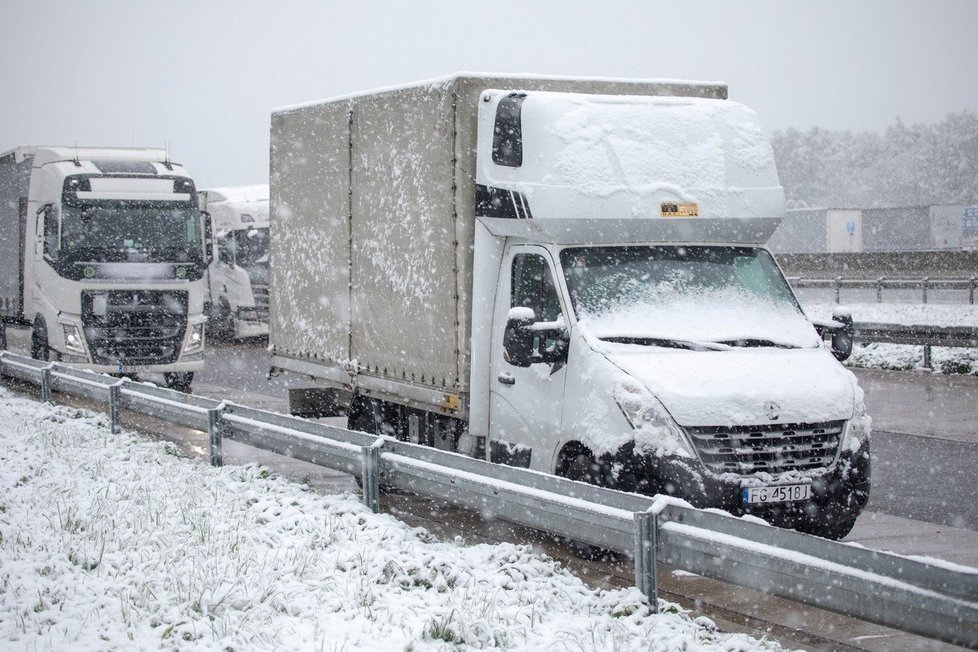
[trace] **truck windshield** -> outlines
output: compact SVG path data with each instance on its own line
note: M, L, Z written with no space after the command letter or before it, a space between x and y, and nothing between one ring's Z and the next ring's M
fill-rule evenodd
M61 229L61 257L67 261L118 262L201 262L203 258L199 211L190 205L158 202L113 201L109 202L94 202L64 207Z
M564 249L559 256L577 320L597 337L610 341L692 350L725 350L730 347L811 347L820 345L815 329L804 316L791 291L769 253L761 248L708 246L621 246L617 247L578 247Z

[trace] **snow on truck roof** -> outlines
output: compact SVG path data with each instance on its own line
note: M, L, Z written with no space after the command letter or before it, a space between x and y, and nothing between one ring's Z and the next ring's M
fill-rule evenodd
M206 190L208 194L208 203L213 202L226 201L239 203L266 202L269 200L269 184L255 184L249 185L211 188Z
M158 148L90 147L60 146L18 146L0 155L0 157L14 156L18 163L33 156L35 167L58 161L89 160L143 161L164 163L168 162L173 165L179 165L170 159L167 149Z
M385 93L415 88L445 88L460 79L484 79L488 82L495 80L524 80L530 82L576 82L600 84L615 84L639 87L656 85L695 88L725 98L727 93L727 85L722 82L668 79L664 78L636 79L593 76L581 77L527 73L493 73L461 71L435 78L376 88L276 108L272 109L273 114L287 113L308 107Z

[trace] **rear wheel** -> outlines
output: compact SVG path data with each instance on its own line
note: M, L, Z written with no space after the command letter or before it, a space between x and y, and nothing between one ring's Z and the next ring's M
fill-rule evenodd
M191 393L191 386L194 376L194 372L167 372L163 374L164 376L164 383L167 388L186 393Z

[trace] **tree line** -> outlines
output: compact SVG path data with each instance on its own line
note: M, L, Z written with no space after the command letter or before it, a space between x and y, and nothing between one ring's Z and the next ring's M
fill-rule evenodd
M827 130L816 127L806 132L794 129L773 132L772 145L789 208L822 207L856 207L863 208L944 204L978 205L978 117L967 111L951 114L937 125L906 125L899 119L882 134Z

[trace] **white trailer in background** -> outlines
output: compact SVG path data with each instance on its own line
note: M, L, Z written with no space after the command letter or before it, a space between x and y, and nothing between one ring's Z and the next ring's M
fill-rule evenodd
M222 339L258 337L268 335L268 264L269 216L269 186L265 184L208 189L199 193L202 210L210 214L216 231L214 261L210 269L210 295L208 331L212 336Z
M206 272L210 257L210 225L200 212L194 182L183 167L170 161L166 150L126 148L34 147L22 146L0 155L0 315L5 321L22 323L31 327L31 355L103 372L123 374L163 373L166 385L189 392L194 372L203 368Z
M700 506L761 515L776 523L833 537L845 536L869 497L869 423L854 376L840 365L801 309L764 243L784 216L784 200L771 149L753 111L726 99L726 86L706 83L458 75L430 82L277 110L271 124L270 342L273 367L319 383L290 390L293 413L315 416L348 412L350 427L631 491L674 494ZM843 357L852 331L832 321L833 351Z

